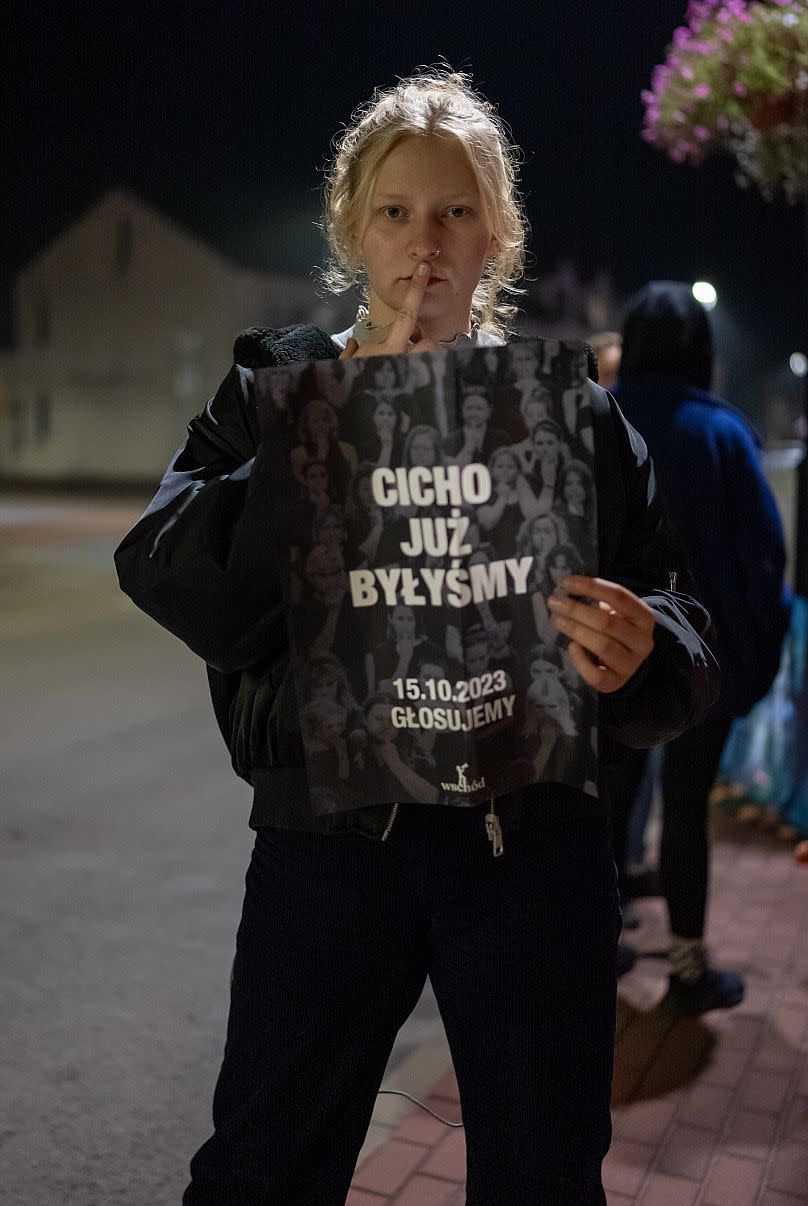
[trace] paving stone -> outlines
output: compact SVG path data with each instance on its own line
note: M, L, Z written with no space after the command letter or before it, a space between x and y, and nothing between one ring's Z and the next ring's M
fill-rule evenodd
M681 1124L677 1124L669 1133L659 1157L659 1170L665 1173L701 1182L708 1170L714 1149L714 1136L706 1130Z
M425 1111L419 1109L404 1119L394 1131L394 1137L401 1140L418 1143L428 1146L434 1146L453 1129L432 1116ZM446 1109L445 1099L431 1097L426 1101L430 1107L440 1113L444 1113Z
M700 1074L700 1079L703 1083L718 1085L732 1089L740 1080L751 1057L753 1049L735 1048L719 1040L710 1055L708 1062Z
M741 1105L746 1108L777 1113L782 1109L788 1093L791 1077L789 1072L757 1070L748 1070L741 1084Z
M606 1190L624 1194L630 1197L636 1194L646 1175L654 1154L654 1148L650 1145L637 1143L625 1140L618 1140L613 1143L603 1163L603 1183Z
M786 1138L808 1144L808 1097L801 1096L794 1099L791 1103L788 1111L785 1132Z
M450 1068L432 1090L431 1095L438 1098L442 1098L455 1103L459 1104L459 1090L455 1073L453 1068Z
M688 1125L717 1130L722 1127L727 1114L732 1097L732 1091L725 1087L708 1084L698 1084L690 1093L684 1101L679 1115L682 1121Z
M392 1201L391 1206L449 1206L452 1199L456 1197L457 1186L443 1180L418 1174L412 1178Z
M792 1141L786 1141L776 1151L769 1171L768 1186L796 1196L804 1195L808 1184L808 1145L802 1144Z
M798 1197L788 1194L784 1194L774 1190L766 1190L759 1201L758 1206L804 1206L806 1199L804 1194Z
M613 1133L615 1137L644 1142L654 1143L659 1141L673 1117L679 1103L679 1095L671 1094L661 1098L635 1102L616 1108L613 1118Z
M772 1141L776 1133L779 1119L777 1115L760 1111L738 1110L730 1120L722 1139L722 1146L734 1154L758 1160L767 1160Z
M441 1177L458 1182L466 1181L466 1152L465 1133L461 1131L453 1131L448 1134L433 1150L420 1171L435 1176Z
M700 1182L655 1172L649 1178L636 1202L638 1206L694 1206L701 1187Z
M722 1153L717 1157L708 1177L702 1201L703 1206L755 1206L762 1182L765 1166L760 1162L748 1160L732 1155Z
M389 1206L390 1200L388 1197L383 1197L376 1194L371 1194L352 1187L347 1197L345 1206Z
M428 1149L423 1146L392 1139L379 1148L362 1164L354 1175L353 1182L355 1187L377 1193L394 1194L400 1190L408 1178L423 1160Z

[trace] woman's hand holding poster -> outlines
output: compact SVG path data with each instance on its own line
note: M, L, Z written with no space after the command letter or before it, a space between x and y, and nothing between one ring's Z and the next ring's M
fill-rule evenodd
M566 575L597 573L593 440L585 352L579 344L527 341L501 347L462 346L445 351L317 362L255 371L256 394L272 484L273 537L287 572L290 640L310 793L318 813L403 801L471 806L530 783L554 780L596 794L597 694L576 671L547 602Z

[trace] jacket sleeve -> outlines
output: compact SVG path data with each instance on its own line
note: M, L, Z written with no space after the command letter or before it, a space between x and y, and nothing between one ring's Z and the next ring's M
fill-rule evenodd
M600 695L601 716L605 734L622 745L641 749L670 740L701 721L719 696L719 668L710 647L713 635L709 614L693 596L693 585L681 545L668 520L647 446L637 431L627 422L614 399L608 396L616 459L613 470L619 473L624 493L626 520L609 576L641 597L655 611L654 649L635 674L618 692ZM671 589L671 574L675 575L675 588Z
M114 553L121 587L142 610L183 641L210 665L224 672L234 672L286 651L287 634L279 568L271 537L271 511L266 470L252 395L252 371L235 364L204 411L189 424L187 441L170 462L153 501Z

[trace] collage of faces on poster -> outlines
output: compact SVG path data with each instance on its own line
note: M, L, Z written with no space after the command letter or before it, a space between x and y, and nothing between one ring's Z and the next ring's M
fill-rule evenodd
M596 696L575 670L545 601L566 574L597 572L593 439L585 357L580 345L530 340L502 347L318 362L256 372L256 398L273 460L273 530L289 566L289 613L301 726L310 790L318 811L335 811L388 800L469 805L531 782L556 781L595 793Z

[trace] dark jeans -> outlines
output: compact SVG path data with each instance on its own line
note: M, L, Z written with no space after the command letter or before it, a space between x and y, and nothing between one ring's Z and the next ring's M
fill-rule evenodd
M704 722L664 746L662 750L661 778L663 807L660 847L660 875L668 909L671 932L683 938L696 939L704 936L708 890L709 866L708 797L716 777L722 753L732 722L730 717L714 708ZM631 807L644 774L648 751L626 749L618 767L611 767L608 774L609 794L612 805L615 861L621 875L625 867L627 826Z
M185 1206L343 1206L396 1034L417 1003L428 975L434 987L457 1075L466 1131L467 1206L606 1206L599 1169L612 1135L609 1108L615 1014L615 956L620 917L607 819L571 820L526 806L519 833L504 823L504 855L495 859L484 831L483 810L410 805L403 806L388 841L379 844L358 834L330 836L260 829L250 863L234 965L226 1048L213 1102L214 1134L193 1157Z

